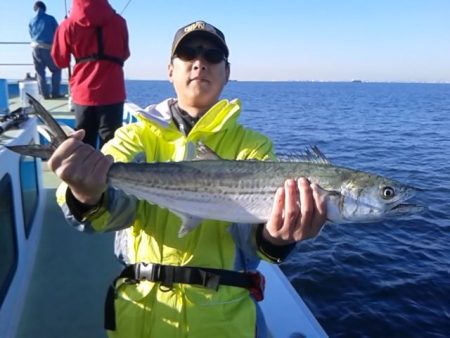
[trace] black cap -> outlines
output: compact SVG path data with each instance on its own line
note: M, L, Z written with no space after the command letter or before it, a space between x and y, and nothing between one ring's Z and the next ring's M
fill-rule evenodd
M171 57L173 57L177 48L182 41L187 37L196 35L204 37L208 39L212 39L216 44L217 42L218 47L222 49L228 59L229 51L225 41L225 37L223 33L217 28L210 24L203 21L197 21L180 28L176 33L173 41L171 53Z

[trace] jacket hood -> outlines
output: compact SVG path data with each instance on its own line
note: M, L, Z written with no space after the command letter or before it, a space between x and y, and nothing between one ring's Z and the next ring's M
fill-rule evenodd
M109 18L115 14L114 9L110 5L107 0L73 0L72 5L70 16L71 19L76 22L80 25L85 27L100 26L104 24Z

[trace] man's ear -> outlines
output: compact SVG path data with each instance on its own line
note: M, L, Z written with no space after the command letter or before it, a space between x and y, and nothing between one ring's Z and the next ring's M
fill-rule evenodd
M231 73L230 67L230 63L227 62L226 67L226 80L225 84L226 83L229 81L230 77L230 71Z
M168 66L168 77L170 82L172 83L173 81L173 66L171 62Z

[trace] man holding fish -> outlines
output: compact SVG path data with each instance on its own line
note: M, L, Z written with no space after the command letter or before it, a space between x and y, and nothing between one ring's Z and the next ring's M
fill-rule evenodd
M265 224L244 224L192 217L174 207L172 211L123 192L108 185L108 172L114 162L170 162L195 159L190 155L193 145L202 144L224 160L274 160L273 144L268 138L239 124L240 102L218 99L230 75L229 52L223 33L215 27L203 21L198 21L181 28L176 33L172 47L168 75L178 97L148 107L141 112L137 123L124 126L117 131L115 136L100 152L82 142L84 131L79 129L59 146L48 161L49 166L64 182L57 191L57 198L69 222L80 230L88 232L116 231L116 254L126 266L121 275L116 279L107 299L106 328L110 337L215 337L219 336L264 337L266 333L264 322L256 302L262 298L261 276L255 270L260 258L279 263L288 256L296 242L316 237L326 220L326 203L319 187L304 178L294 177L285 180L272 196L272 209ZM181 224L187 227L180 238ZM165 191L161 188L160 198L164 199ZM176 175L167 180L177 180ZM193 208L203 208L200 204Z

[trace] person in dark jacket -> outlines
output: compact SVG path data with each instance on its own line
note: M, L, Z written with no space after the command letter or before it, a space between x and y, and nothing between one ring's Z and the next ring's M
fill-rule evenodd
M83 129L87 132L83 141L96 148L98 135L100 138L99 143L100 147L114 136L114 131L122 125L123 105L126 97L123 66L124 62L130 55L128 43L128 33L126 21L114 11L107 0L73 0L70 16L62 22L57 30L52 50L52 56L56 64L62 68L69 66L71 53L76 61L70 81L70 87L76 119L76 129Z
M53 16L46 14L46 5L40 1L36 1L33 8L35 12L37 12L36 16L32 18L29 24L29 31L32 42L31 41L33 61L37 76L39 90L42 96L46 99L50 98L48 86L46 80L46 67L52 72L52 97L56 98L60 97L61 70L54 63L50 54L50 49L51 49L55 32L57 30L58 24L56 20Z

